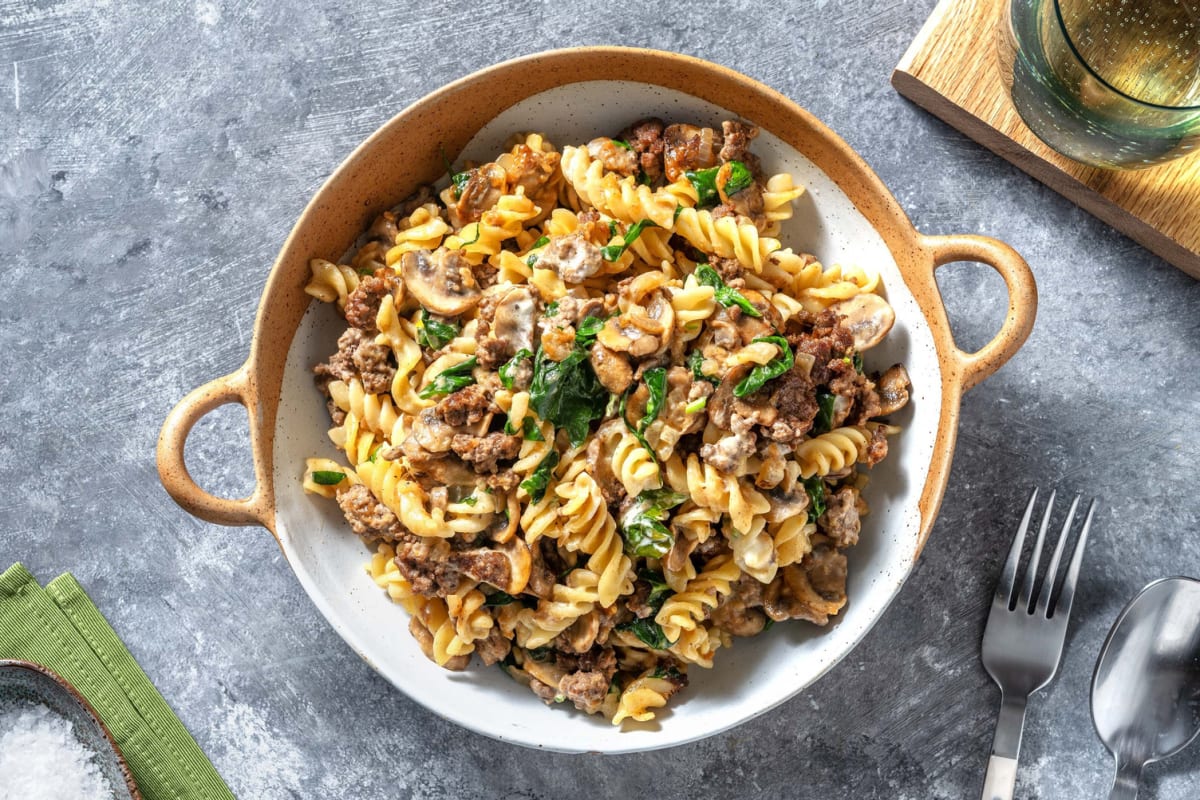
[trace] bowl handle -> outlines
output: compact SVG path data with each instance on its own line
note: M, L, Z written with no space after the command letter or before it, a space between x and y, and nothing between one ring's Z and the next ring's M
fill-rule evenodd
M1027 262L1010 246L993 238L974 235L954 235L940 236L922 236L922 244L933 255L933 270L950 263L964 261L976 261L991 267L1004 279L1007 288L1009 304L1007 316L998 333L985 345L974 353L968 353L953 345L951 357L958 363L964 391L971 388L992 374L1015 354L1029 336L1035 320L1038 301L1036 283ZM936 291L936 281L932 282Z
M186 467L184 453L186 440L196 422L215 408L231 403L238 403L247 409L251 419L256 417L255 405L245 366L239 371L204 384L184 397L168 415L160 432L157 448L157 463L160 479L170 496L189 513L208 522L225 525L262 525L270 529L268 507L264 494L257 447L252 426L251 433L257 480L255 491L248 497L240 499L219 498L209 493L196 484Z

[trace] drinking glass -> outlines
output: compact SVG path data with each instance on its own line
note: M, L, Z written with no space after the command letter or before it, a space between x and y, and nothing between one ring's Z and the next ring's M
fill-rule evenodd
M1022 119L1043 142L1065 156L1098 167L1142 168L1200 150L1200 0L1010 0L1001 27L1001 56L1006 80L1011 77L1010 95Z

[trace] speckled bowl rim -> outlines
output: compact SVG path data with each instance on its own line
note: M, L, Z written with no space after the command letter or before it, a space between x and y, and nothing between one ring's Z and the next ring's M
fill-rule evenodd
M460 152L479 129L503 110L531 96L565 84L603 80L630 81L661 86L715 104L770 131L827 174L882 237L921 312L936 349L941 381L941 414L928 470L919 497L920 525L913 563L926 542L946 487L955 442L961 394L993 373L1021 347L1032 329L1037 307L1036 285L1026 262L1006 244L988 237L968 235L932 236L918 233L889 191L858 155L831 130L784 95L728 68L687 56L637 48L589 47L550 51L503 62L446 85L401 111L354 150L315 194L286 241L268 279L258 311L248 360L239 370L195 389L170 412L160 434L157 452L159 475L169 494L188 512L209 522L230 525L261 525L269 529L289 556L277 530L273 474L274 439L285 365L290 345L311 299L302 291L309 278L308 261L312 256L337 257L372 219L417 185L435 181L444 172L439 151ZM216 498L194 483L184 463L184 444L193 424L212 409L228 403L241 403L248 410L256 485L252 495L239 499ZM999 333L980 350L968 354L956 346L934 274L940 266L958 261L976 261L994 268L1006 282L1009 306ZM405 157L381 165L377 151L403 139ZM315 587L300 581L327 618L329 613Z
M18 659L0 659L0 672L10 668L26 670L46 677L63 689L67 694L86 714L97 726L111 749L132 800L143 800L126 760L108 728L87 699L67 680L49 668L37 663Z

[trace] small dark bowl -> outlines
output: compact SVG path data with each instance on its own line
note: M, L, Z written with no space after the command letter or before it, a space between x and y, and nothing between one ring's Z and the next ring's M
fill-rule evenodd
M44 666L25 661L0 659L0 709L16 701L29 701L45 705L72 723L75 734L83 744L97 755L96 762L119 800L141 800L141 796L129 768L109 732L92 707L69 682Z

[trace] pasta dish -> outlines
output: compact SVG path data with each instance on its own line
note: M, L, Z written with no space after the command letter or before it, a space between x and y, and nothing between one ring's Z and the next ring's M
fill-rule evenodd
M885 458L894 428L884 420L908 402L910 383L903 364L870 371L863 355L887 336L895 317L874 273L855 266L825 266L777 238L803 189L787 174L766 174L750 147L759 130L736 119L715 128L645 118L615 135L558 150L541 133L518 134L492 162L464 166L374 220L342 264L314 258L307 293L336 307L347 320L333 356L315 367L317 386L327 400L338 457L307 460L304 489L337 502L351 529L373 549L368 573L411 617L409 629L426 656L447 669L464 670L473 657L501 668L548 703L566 703L617 723L650 720L686 684L689 667L710 668L717 651L790 619L825 626L846 604L847 549L858 541L867 468Z

